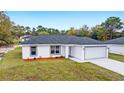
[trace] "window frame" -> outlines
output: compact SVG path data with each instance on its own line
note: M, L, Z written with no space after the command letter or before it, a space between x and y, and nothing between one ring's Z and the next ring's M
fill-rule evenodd
M30 56L37 56L37 46L30 46ZM35 55L32 55L32 47L35 47Z
M59 45L54 45L56 46L50 46L50 54L53 55L59 55L61 53L61 49ZM52 50L54 51L52 54ZM59 51L59 53L56 52ZM58 46L58 50L57 48ZM53 48L54 49L52 49L52 48Z

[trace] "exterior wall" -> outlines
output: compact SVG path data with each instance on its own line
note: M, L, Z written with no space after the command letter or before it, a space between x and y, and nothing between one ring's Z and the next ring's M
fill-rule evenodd
M37 52L36 56L31 56L30 51L30 46L22 46L22 58L25 59L39 58L46 58L50 57L50 46L36 46L37 48L36 52L37 50Z
M22 57L23 59L27 59L40 58L44 58L57 57L64 56L64 58L66 53L65 52L65 47L63 47L61 48L60 46L60 54L57 54L53 55L55 54L50 54L50 45L39 45L41 46L36 46L37 48L37 55L35 56L31 56L30 53L30 47L32 46L22 46Z
M69 58L69 46L65 46L65 58Z
M109 52L112 53L117 54L124 55L124 45L108 45L109 48Z
M22 49L22 58L24 59L28 59L30 56L30 47L28 46L23 46Z
M70 57L69 56L69 46L66 45L64 46L65 45L61 46L61 55L66 58Z
M70 47L70 51L69 55L72 57L76 58L80 60L84 60L84 55L83 57L84 53L84 50L82 46L72 46Z
M88 47L85 45L86 46L78 45L59 45L61 46L60 49L60 54L58 55L51 55L50 52L50 46L52 45L37 45L37 55L35 56L31 56L30 53L30 48L31 44L30 46L25 45L27 46L22 46L22 58L25 59L40 58L45 58L54 57L58 57L62 56L66 58L69 58L67 57L71 56L78 59L83 61L84 59L85 61L85 47ZM91 52L95 55L95 54L98 55L96 53L97 49L92 51L88 54L92 53ZM107 53L108 50L106 46L106 52L105 50L106 54L107 52L106 57L108 57L108 51ZM90 47L94 47L94 45L90 45ZM95 45L95 47L100 47L100 44L99 46Z
M38 58L46 58L50 57L50 46L46 46L48 45L44 46L38 46L37 48Z
M94 45L96 46L92 45L88 46L84 45L86 46L70 46L70 48L69 53L70 57L75 58L82 61L87 60L86 57L86 48L89 47L91 48L89 52L87 52L87 57L88 55L89 59L105 58L108 58L108 50L107 46L102 45L100 46Z
M64 56L66 55L65 52L66 54L65 49L66 47L65 46L61 46L61 52L62 56L66 57Z

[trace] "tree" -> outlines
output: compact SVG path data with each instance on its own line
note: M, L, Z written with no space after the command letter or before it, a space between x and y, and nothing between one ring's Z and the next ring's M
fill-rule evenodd
M108 35L109 37L108 32L105 28L106 27L104 27L100 25L96 25L96 26L92 28L92 33L95 33L96 37L96 39L101 40L103 41L108 40ZM93 37L93 36L92 35L92 37Z
M31 35L38 35L37 31L36 33L36 28L33 27L32 30Z
M43 28L40 24L37 28L37 30L41 30Z
M102 23L102 27L103 25L107 31L108 31L110 35L109 39L112 39L113 38L113 34L114 32L123 28L123 23L119 17L109 17L109 19L108 17L106 21Z
M37 30L34 28L32 28L32 31L35 32Z
M76 31L75 31L74 27L72 27L67 31L67 35L76 35Z
M97 36L97 32L96 31L92 31L90 35L90 37L97 40L98 39Z
M28 26L25 27L26 34L29 34L30 36L31 32L31 28Z
M38 35L49 35L49 33L44 31L40 32L39 31Z
M57 29L51 28L51 34L60 34L59 30Z
M7 44L12 43L12 37L11 33L12 23L9 18L6 14L5 12L0 12L0 41L6 43Z
M28 26L25 27L26 32L30 32L31 30L32 29Z
M37 27L37 31L39 32L43 31L47 31L47 28L44 27L40 25Z
M65 30L61 30L60 34L61 33L63 35L67 34L66 33L66 31Z
M91 30L90 37L94 39L98 39L97 34L98 33L95 27L92 27Z
M117 38L121 37L121 32L114 32L113 34L113 38Z
M25 30L24 26L16 25L15 24L12 28L12 35L13 35L18 38L20 38L23 34L24 36Z
M124 38L124 30L123 30L120 32L122 38L123 36Z
M82 29L81 27L80 30L78 32L78 36L81 36L86 37L84 36L88 37L90 36L90 34L89 27L87 25L83 25Z

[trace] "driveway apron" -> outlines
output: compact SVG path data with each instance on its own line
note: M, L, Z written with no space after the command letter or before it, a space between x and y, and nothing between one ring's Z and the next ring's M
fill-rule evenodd
M124 62L116 61L118 60L106 59L93 59L91 60L87 60L87 62L90 62L102 67L113 71L118 73L122 75L124 75Z

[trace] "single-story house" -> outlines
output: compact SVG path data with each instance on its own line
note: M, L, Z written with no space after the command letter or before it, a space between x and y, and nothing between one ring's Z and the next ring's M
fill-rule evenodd
M32 36L27 40L26 40L21 43L22 49L22 58L24 59L28 59L45 58L61 57L70 58L74 58L82 61L85 60L101 58L107 58L108 56L108 49L106 45L105 45L99 41L86 37L66 36L68 35L42 35L40 36Z
M106 41L105 44L107 44L108 48L109 48L109 52L112 53L123 55L124 55L124 37L119 37L121 38L118 38Z
M30 35L24 35L20 37L21 41L23 41L27 40L32 36Z

